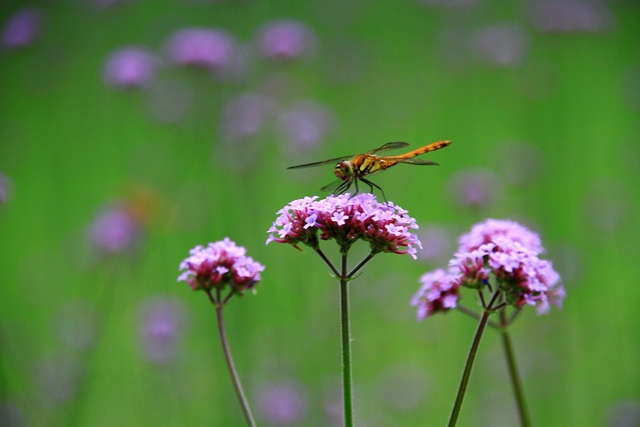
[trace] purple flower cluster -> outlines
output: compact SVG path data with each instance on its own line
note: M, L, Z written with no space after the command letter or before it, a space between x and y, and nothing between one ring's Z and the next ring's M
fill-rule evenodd
M138 241L142 231L142 224L127 205L123 204L118 205L107 208L96 217L88 229L88 236L93 248L94 248L100 253L105 255L123 253L134 248Z
M45 15L44 11L36 7L26 7L13 14L5 23L0 33L0 46L9 49L20 49L31 45L39 38L45 19Z
M310 28L300 21L288 19L270 21L259 30L258 41L258 47L259 51L265 58L276 61L280 60L284 61L302 58L312 55L315 48L316 42L316 37L314 32Z
M384 204L377 202L375 196L366 192L352 197L348 193L338 196L331 196L318 201L318 196L308 197L294 201L277 212L279 216L268 231L270 235L266 243L273 241L290 244L297 248L298 242L316 248L319 239L326 240L334 238L341 247L348 247L360 238L369 243L373 252L391 252L399 254L410 254L415 260L417 250L414 246L422 247L418 237L408 230L418 228L415 219L407 215L407 211L391 202Z
M475 225L471 228L470 232L463 235L459 238L459 248L458 252L464 252L472 251L479 248L484 244L493 242L496 238L501 237L518 243L532 251L538 253L545 252L538 235L530 230L514 221L506 220L487 219L483 222Z
M417 314L418 320L422 320L440 311L444 312L450 309L455 308L460 297L458 292L459 288L459 284L455 282L455 276L446 272L442 269L438 269L432 272L428 272L421 276L420 281L422 285L420 289L412 298L411 305L417 306Z
M200 67L214 71L223 71L231 65L234 59L234 53L236 49L236 43L232 35L221 29L213 28L200 28L199 27L182 29L172 34L167 42L167 53L171 61L179 65Z
M209 244L205 247L199 245L190 250L190 256L181 263L179 269L183 270L177 280L187 282L193 290L220 288L228 284L232 287L235 293L243 294L248 289L253 289L261 279L260 272L264 271L265 267L251 258L246 256L246 249L237 245L227 237L224 240Z
M139 47L132 46L122 48L112 53L107 60L103 69L103 78L106 83L114 87L124 89L144 87L149 84L154 77L160 62L150 51Z
M422 276L420 280L423 284L411 303L418 306L418 318L421 320L438 311L444 311L456 307L459 287L465 287L480 290L489 285L490 274L494 276L507 304L520 308L525 305L535 306L539 315L548 312L550 305L561 307L566 294L558 273L554 270L551 262L538 257L544 251L539 236L516 222L505 220L489 219L474 226L470 232L460 237L458 250L449 264L449 271L437 270Z

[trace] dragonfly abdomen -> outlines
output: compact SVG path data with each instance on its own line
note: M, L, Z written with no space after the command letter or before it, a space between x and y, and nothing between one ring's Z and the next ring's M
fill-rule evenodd
M448 140L441 140L443 141L438 141L419 148L401 155L397 156L393 156L393 158L400 159L406 159L418 156L425 153L443 148L449 145L452 142Z

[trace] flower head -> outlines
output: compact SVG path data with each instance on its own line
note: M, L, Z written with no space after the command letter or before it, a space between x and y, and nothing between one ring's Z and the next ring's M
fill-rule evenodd
M459 287L473 288L480 291L490 284L490 277L496 278L496 287L503 295L506 303L519 309L525 305L536 306L538 314L548 313L550 305L561 307L566 294L558 273L554 270L551 262L538 258L543 249L539 236L516 222L504 220L489 219L472 227L471 231L460 238L458 250L450 261L448 271L438 270L424 274L419 280L424 284L413 299L411 304L418 306L418 319L422 320L436 312L453 308L457 305Z
M540 259L538 255L543 250L539 236L514 221L496 220L490 219L473 227L470 233L463 235L460 239L460 248L448 265L457 276L455 282L462 286L479 289L488 283L489 273L494 275L509 304L519 308L526 304L536 306L539 314L548 312L550 304L561 306L566 294L560 280L558 273L554 270L550 261Z
M474 225L469 233L462 235L459 240L460 247L458 252L471 251L480 247L481 245L493 242L497 237L502 237L519 243L528 249L536 253L540 253L544 251L539 236L525 227L514 221L506 220L487 219L484 222Z
M232 287L234 292L243 295L247 289L254 289L261 279L260 272L264 271L265 267L251 258L246 256L246 249L237 245L227 237L224 240L209 244L205 247L199 245L190 250L190 256L181 263L179 269L183 272L179 275L178 280L187 282L193 290L221 288L228 284Z
M369 243L373 252L391 252L399 254L410 254L415 260L417 249L413 246L422 247L418 237L408 230L418 228L415 219L408 216L406 211L390 202L385 204L377 202L372 194L364 193L351 197L348 193L337 196L330 196L319 201L317 196L296 200L277 212L279 216L268 231L270 235L266 243L273 241L290 244L297 248L299 242L317 249L318 238L322 240L335 239L341 247L348 247L360 238Z
M140 221L134 215L127 205L123 204L107 208L97 216L89 227L88 234L92 246L98 251L103 254L112 254L123 253L135 247L138 242L142 229Z
M434 271L425 273L420 279L422 286L412 299L411 305L418 307L417 312L418 320L422 320L438 312L445 312L456 307L460 297L459 292L459 284L454 280L455 276L440 269Z
M226 69L232 65L236 51L236 43L234 39L230 34L223 30L215 28L199 28L186 28L177 31L170 36L167 45L167 53L171 61L179 65L199 67L218 72Z
M258 47L259 51L265 58L276 61L280 60L282 61L303 58L312 54L315 48L316 42L316 37L314 32L302 22L288 19L270 21L260 29L258 37Z
M159 64L159 60L149 51L143 48L137 47L124 47L112 53L107 60L103 68L103 77L106 83L114 87L122 89L137 88L146 86L154 78L156 70Z
M4 24L0 34L0 45L7 49L20 49L31 45L39 38L45 19L44 11L36 7L26 7L11 15Z

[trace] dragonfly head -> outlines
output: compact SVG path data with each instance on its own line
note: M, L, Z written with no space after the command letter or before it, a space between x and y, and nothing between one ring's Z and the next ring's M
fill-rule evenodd
M334 169L334 173L340 180L345 181L351 178L354 173L352 165L349 161L342 161L337 163Z

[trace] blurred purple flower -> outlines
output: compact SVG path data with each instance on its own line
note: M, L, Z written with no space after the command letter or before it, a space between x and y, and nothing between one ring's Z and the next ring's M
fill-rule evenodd
M266 243L272 242L287 243L299 249L297 245L301 243L316 248L318 244L318 238L322 240L335 239L341 247L347 247L360 239L368 242L373 253L392 252L398 254L410 254L415 260L417 249L413 246L422 247L416 235L408 230L418 228L415 219L407 215L407 211L391 202L384 204L377 202L375 196L369 193L361 193L352 197L347 193L337 196L330 196L319 201L317 196L296 200L278 211L279 216L268 231L270 235Z
M263 129L274 107L274 102L267 96L257 93L245 93L236 96L225 104L222 115L221 131L223 139L232 142L255 136Z
M234 65L236 50L236 43L232 35L222 29L212 28L187 28L175 32L170 36L166 44L167 54L171 61L179 65L201 67L217 73L223 72Z
M479 30L474 34L472 41L472 47L478 57L482 60L492 65L501 66L513 66L522 63L528 47L528 36L526 30L521 25L515 24L502 24L485 27Z
M5 175L0 171L0 206L8 201L11 195L11 180Z
M2 29L1 38L1 43L4 48L9 49L17 49L26 47L34 43L41 34L45 18L44 11L36 7L28 6L11 15L5 23Z
M132 249L138 241L141 231L140 225L131 211L125 205L117 205L108 208L101 212L89 227L88 234L90 240L95 249L104 254L111 254L122 253Z
M467 208L485 208L494 204L502 192L502 183L499 177L492 170L481 168L471 168L460 171L452 177L448 185L448 190L457 205Z
M6 397L0 400L0 425L4 427L22 427L27 425L25 417L17 404L10 400L4 400Z
M446 259L453 250L452 244L453 239L447 229L443 227L435 225L423 227L423 231L419 233L420 239L423 244L423 249L418 252L418 257L423 260L428 261L446 261Z
M72 398L77 391L78 382L84 375L84 366L77 360L65 354L57 353L43 358L37 361L34 369L36 388L45 398L57 403L65 402Z
M258 32L257 40L259 53L267 59L278 61L308 58L315 52L317 41L315 33L305 24L299 21L290 19L272 20L262 26Z
M632 398L625 400L620 400L615 402L609 406L606 427L636 427L640 425L640 399L636 398Z
M334 116L328 108L314 101L308 100L294 102L286 111L279 114L278 119L281 131L284 134L290 148L294 149L304 150L312 148L321 143L331 129L334 122Z
M156 364L167 364L175 361L178 349L178 342L183 332L186 321L187 310L181 300L170 297L154 296L145 300L140 307L140 322L139 331L144 354L148 360Z
M308 412L308 406L306 394L301 384L293 381L283 381L278 383L266 384L259 387L257 393L257 397L259 412L269 425L277 426L304 425L303 421Z
M532 10L530 14L534 26L542 31L563 33L570 32L599 32L609 29L613 23L613 13L609 10L604 2L596 1L574 0L534 0L532 4Z
M417 319L420 321L438 312L445 312L456 307L460 297L459 292L459 284L455 282L456 276L448 273L441 269L423 274L419 280L422 285L411 301L411 306L417 306Z
M119 49L114 52L108 57L103 69L103 78L106 83L113 87L122 89L137 88L147 86L155 76L158 67L160 63L158 59L149 51L143 48L131 46Z
M213 243L209 243L207 247L197 246L189 251L191 255L181 263L179 269L183 270L177 280L186 282L194 290L218 288L230 285L235 293L242 295L248 289L255 290L255 287L261 279L260 272L264 271L265 267L251 258L246 256L246 248L237 245L227 237L223 240Z

